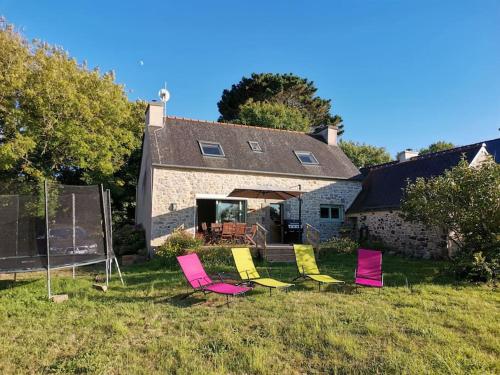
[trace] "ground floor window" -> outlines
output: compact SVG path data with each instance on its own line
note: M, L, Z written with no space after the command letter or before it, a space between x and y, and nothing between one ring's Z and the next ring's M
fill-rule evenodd
M343 206L341 205L337 205L323 204L321 205L320 206L320 217L321 221L343 221L344 211Z
M230 221L235 222L246 222L246 200L228 200L206 199L197 199L196 203L197 207L197 213L196 211L198 230L202 230L202 223L206 223L209 227L211 223L221 223Z
M246 201L222 200L216 200L216 222L222 223L230 221L233 222L246 222Z

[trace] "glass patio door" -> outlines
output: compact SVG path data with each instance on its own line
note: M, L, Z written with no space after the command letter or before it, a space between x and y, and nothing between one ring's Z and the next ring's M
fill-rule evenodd
M216 220L218 223L229 222L246 222L246 201L224 200L216 200Z

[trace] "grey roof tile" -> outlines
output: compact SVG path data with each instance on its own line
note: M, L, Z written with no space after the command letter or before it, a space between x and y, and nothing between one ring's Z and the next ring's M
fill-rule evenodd
M152 158L152 164L186 167L235 170L307 176L318 176L331 178L348 179L359 174L358 170L347 157L338 146L331 146L306 133L271 129L259 127L201 121L174 117L166 117L163 128L153 128L150 134L150 143L153 147ZM198 141L220 142L226 156L225 158L203 156L200 151ZM319 165L302 166L293 151L311 151L319 162ZM253 152L247 141L258 141L264 152Z

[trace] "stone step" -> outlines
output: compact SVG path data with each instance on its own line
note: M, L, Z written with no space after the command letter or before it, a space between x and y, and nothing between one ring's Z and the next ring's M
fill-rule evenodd
M285 262L290 263L295 262L295 257L294 253L293 246L284 244L274 244L268 246L265 253L265 259L270 262ZM262 255L262 249L261 252Z

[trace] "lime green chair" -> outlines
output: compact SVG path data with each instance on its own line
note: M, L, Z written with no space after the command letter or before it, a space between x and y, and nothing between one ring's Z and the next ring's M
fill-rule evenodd
M255 267L249 248L242 248L233 248L231 249L234 261L238 272L241 279L246 283L253 284L257 284L269 288L269 292L271 296L272 289L278 288L282 288L286 290L295 284L286 283L270 278L261 278Z
M317 265L313 249L311 245L294 244L294 249L299 276L293 280L297 280L301 278L308 279L318 282L318 287L321 291L321 284L333 284L335 285L344 284L344 281L338 280L328 275L321 274Z

